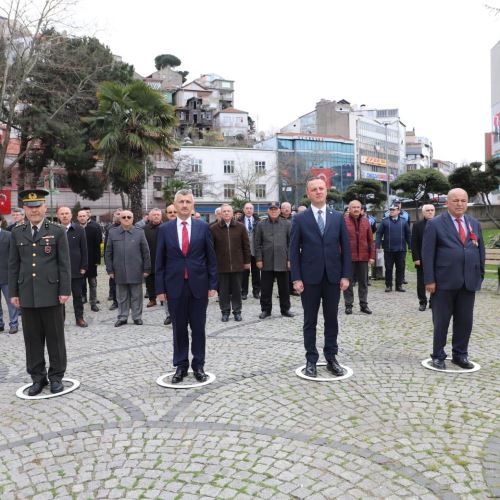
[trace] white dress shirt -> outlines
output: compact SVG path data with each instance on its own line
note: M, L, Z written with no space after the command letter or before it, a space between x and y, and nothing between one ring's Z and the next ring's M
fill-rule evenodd
M323 220L326 226L326 210L327 206L326 203L323 207L317 208L315 206L311 205L311 208L313 212L313 213L317 223L318 221L318 211L321 210L322 210L322 214Z
M188 234L188 238L190 242L191 236L191 228L192 220L190 216L186 221L183 221L179 218L177 218L177 230L179 245L179 246L182 251L182 237L183 227L184 227L182 223L185 222L187 223L186 228L187 226Z

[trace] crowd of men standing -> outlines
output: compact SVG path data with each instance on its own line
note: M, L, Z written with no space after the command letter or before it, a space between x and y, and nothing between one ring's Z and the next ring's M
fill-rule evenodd
M155 207L136 225L130 210L116 210L104 236L104 259L109 281L110 310L118 309L115 328L127 324L130 314L135 325L142 325L144 282L146 286L147 307L165 305L165 325L172 324L174 329L174 364L178 369L172 382L180 382L188 372L188 323L193 331L193 369L198 380L204 381L204 333L207 297L217 291L222 322L227 322L232 314L235 321L242 321L243 302L247 300L251 283L252 297L260 301L260 320L272 316L273 283L277 282L281 317L292 317L290 294L300 294L304 313L304 343L306 351L306 375L315 377L318 354L316 347L316 329L319 306L322 302L325 319L325 355L328 370L338 377L344 373L336 359L338 327L337 312L340 296L343 291L346 315L352 314L354 305L354 285L358 287L359 308L363 314L373 314L368 304L369 271L375 262L377 249L384 248L386 293L393 291L393 270L395 266L395 291L404 293L406 252L410 248L417 271L417 293L420 311L425 311L428 301L425 290L438 297L442 309L433 312L435 340L432 357L437 368L443 369L446 334L451 317L458 315L467 325L454 327L453 361L469 369L467 346L472 324L473 292L479 288L484 272L484 247L479 226L473 218L463 218L468 200L463 190L450 190L449 214L455 227L457 240L465 250L463 281L452 284L448 295L443 292L450 285L427 263L442 259L439 225L429 224L436 212L432 204L422 207L423 219L415 224L411 233L409 215L395 202L379 225L367 216L359 199L351 201L343 216L326 205L326 188L323 180L314 178L307 182L307 194L312 206L292 212L290 204L273 201L267 206L267 217L256 218L252 203L246 203L241 214L236 217L230 204L223 204L216 211L216 220L209 225L198 219L191 192L182 189L166 210L166 224L162 211ZM76 325L85 329L84 304L88 301L93 312L99 312L97 296L97 269L101 259L102 229L91 217L90 209L81 209L73 223L70 207L59 207L57 211L58 225L49 224L45 217L44 190L28 190L20 194L27 210L14 209L12 225L0 233L0 288L8 304L10 334L18 331L19 305L29 330L25 336L28 370L34 381L33 393L39 393L47 383L43 347L45 339L50 350L58 350L60 359L49 375L52 392L59 392L65 367L64 332L57 312L52 311L52 317L59 325L55 341L45 330L32 342L39 317L30 310L40 307L36 295L19 303L19 295L27 269L38 272L36 257L57 256L57 273L47 275L48 282L60 288L49 306L60 305L64 322L64 305L71 292ZM472 279L467 269L470 259L479 279ZM65 233L66 246L60 243L61 230ZM4 330L3 315L0 308L0 331ZM22 247L34 246L31 257ZM6 265L10 247L10 270L9 278ZM472 293L455 293L458 286ZM434 235L433 241L424 237L424 232ZM38 244L39 231L46 232ZM180 282L174 287L172 276ZM16 245L12 249L11 232ZM32 272L33 284L38 273Z

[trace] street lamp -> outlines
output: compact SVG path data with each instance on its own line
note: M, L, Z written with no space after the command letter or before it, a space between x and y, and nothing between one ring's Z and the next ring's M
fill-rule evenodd
M390 188L389 184L390 180L389 158L388 151L388 129L387 129L389 125L393 125L399 123L399 119L388 122L381 122L378 120L373 120L377 123L384 126L385 130L385 151L386 173L386 185L387 205L388 209L390 204L389 200L390 192Z

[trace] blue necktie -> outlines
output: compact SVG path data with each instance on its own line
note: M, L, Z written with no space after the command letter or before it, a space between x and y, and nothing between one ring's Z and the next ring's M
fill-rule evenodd
M325 224L322 214L323 213L322 210L318 210L318 226L322 236L324 234Z
M252 223L250 218L246 219L248 220L248 232L251 232L252 230Z

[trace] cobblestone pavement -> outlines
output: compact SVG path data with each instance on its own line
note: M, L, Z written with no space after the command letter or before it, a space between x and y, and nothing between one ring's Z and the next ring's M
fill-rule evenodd
M99 296L102 311L92 314L86 305L87 330L75 327L70 307L67 316L68 377L81 380L81 387L69 395L41 401L18 400L14 392L30 380L25 372L23 335L0 335L0 498L241 498L487 498L500 496L500 471L499 400L500 300L493 280L477 295L475 321L471 344L471 358L481 364L481 371L469 374L445 374L424 369L419 362L429 356L431 344L431 312L418 312L414 275L409 273L408 293L384 293L382 282L374 282L369 291L369 304L375 313L370 317L361 314L356 305L352 317L340 312L340 362L355 370L351 379L329 383L300 380L293 371L304 362L301 328L303 312L298 298L291 298L296 318L281 318L277 306L271 318L260 321L258 300L251 298L244 302L243 323L221 323L217 303L212 299L209 310L206 369L218 377L213 384L197 389L165 389L155 383L156 378L172 370L171 328L163 326L164 313L160 306L144 310L144 326L129 325L114 329L115 313L107 310L106 280L101 269Z

